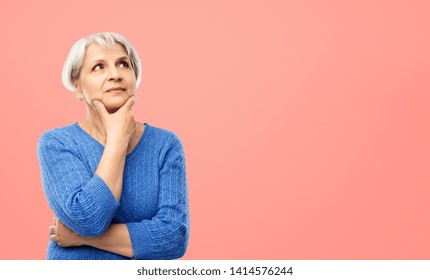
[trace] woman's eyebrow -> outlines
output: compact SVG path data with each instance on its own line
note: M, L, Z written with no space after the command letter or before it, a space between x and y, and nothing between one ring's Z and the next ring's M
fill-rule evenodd
M93 63L98 63L106 61L103 59L97 59L92 61L88 64L91 65L95 64ZM129 57L125 56L120 56L122 57L117 58L116 61L126 60L130 60Z
M121 56L123 57L119 57L117 60L117 61L122 60L129 60L129 57L125 56Z
M106 61L103 59L97 59L92 61L88 64L91 65L95 64L93 63L98 63Z

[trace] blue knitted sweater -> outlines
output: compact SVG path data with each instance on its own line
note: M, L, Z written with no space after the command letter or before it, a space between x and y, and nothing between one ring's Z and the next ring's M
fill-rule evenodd
M135 259L173 259L182 257L187 249L189 235L189 221L188 196L184 154L182 144L174 133L146 124L142 137L131 153L126 156L124 171L122 195L119 203L103 180L94 174L105 147L83 130L78 123L47 131L40 137L38 145L38 154L44 191L50 206L61 221L73 231L83 236L97 236L102 234L111 223L125 223L129 231ZM64 248L49 240L46 259L129 259L123 256L88 246L70 247Z

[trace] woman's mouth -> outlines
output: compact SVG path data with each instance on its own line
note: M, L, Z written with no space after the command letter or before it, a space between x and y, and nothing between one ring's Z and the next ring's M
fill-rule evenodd
M115 93L119 93L125 91L125 88L119 87L113 87L115 88L111 88L106 91L106 92Z

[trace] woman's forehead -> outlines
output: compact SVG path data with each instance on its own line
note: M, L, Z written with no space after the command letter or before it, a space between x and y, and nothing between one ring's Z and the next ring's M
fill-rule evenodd
M118 43L111 45L101 46L96 43L94 43L89 45L86 49L84 61L86 62L90 62L96 60L102 60L108 58L117 58L126 56L128 59L128 55L123 45Z

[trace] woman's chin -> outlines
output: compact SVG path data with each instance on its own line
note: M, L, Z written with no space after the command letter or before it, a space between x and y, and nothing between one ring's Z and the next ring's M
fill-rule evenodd
M105 107L106 109L109 113L113 113L119 110L126 102L122 101L123 102L104 102Z
M111 114L116 112L117 111L122 107L120 106L105 106L106 110Z

